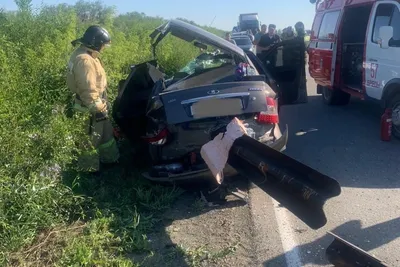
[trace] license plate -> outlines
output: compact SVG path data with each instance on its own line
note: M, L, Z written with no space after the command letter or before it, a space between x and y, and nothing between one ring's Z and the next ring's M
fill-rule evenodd
M213 98L209 99L205 99L192 104L191 109L191 113L194 118L211 117L217 117L241 114L243 109L243 105L240 98L228 98L224 99Z

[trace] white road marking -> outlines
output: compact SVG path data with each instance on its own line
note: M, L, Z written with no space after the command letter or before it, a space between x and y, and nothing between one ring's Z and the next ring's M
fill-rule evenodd
M279 203L275 199L271 198L274 207L273 207L275 214L277 222L283 249L285 256L286 262L288 267L300 267L302 266L299 252L295 238L295 236L290 225L290 219L288 215L288 211L283 207L279 207Z

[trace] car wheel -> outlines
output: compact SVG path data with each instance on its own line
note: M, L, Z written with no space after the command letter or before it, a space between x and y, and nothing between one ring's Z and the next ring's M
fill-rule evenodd
M322 97L325 104L330 105L346 105L349 103L351 95L349 94L339 90L332 90L324 86L322 89Z
M390 100L389 98L387 108L391 108L392 110L392 135L398 139L400 139L400 92L398 92L393 95L391 95Z

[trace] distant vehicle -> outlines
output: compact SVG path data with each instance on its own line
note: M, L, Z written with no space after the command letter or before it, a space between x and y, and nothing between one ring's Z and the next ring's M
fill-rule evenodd
M239 31L244 31L251 30L253 34L256 34L257 29L259 31L260 31L261 25L261 23L258 17L258 13L247 13L245 14L240 14L239 16L239 20L238 25Z
M231 39L232 38L235 41L237 46L241 48L245 51L249 51L253 52L254 50L254 46L249 36L247 34L245 35L232 35Z

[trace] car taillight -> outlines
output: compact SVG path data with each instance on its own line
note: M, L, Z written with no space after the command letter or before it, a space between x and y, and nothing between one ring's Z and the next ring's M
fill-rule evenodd
M266 97L266 101L267 109L266 111L263 111L257 114L255 118L258 123L267 124L279 123L279 119L277 105L274 99L270 97Z
M145 141L151 144L156 145L161 145L165 143L167 138L168 132L167 128L162 129L157 135L150 137L148 136L142 137L144 141Z

